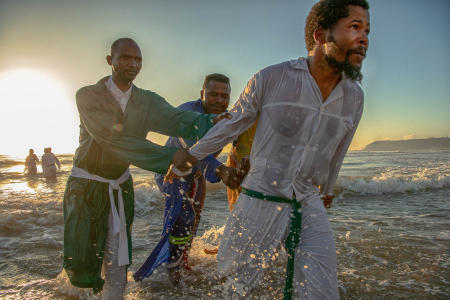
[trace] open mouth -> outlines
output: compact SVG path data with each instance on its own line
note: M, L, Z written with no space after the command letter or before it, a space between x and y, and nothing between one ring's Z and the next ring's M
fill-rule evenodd
M351 51L351 55L355 55L358 56L362 59L364 59L366 55L366 51L362 49L357 49L359 50L355 50Z

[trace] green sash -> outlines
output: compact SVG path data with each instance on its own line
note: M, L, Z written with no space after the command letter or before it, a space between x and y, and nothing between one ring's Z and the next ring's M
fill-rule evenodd
M292 205L293 211L290 218L290 227L289 234L285 242L285 246L288 254L288 260L286 270L286 276L284 294L284 300L289 300L292 298L293 288L294 264L295 253L295 249L298 244L300 239L301 229L301 220L302 216L301 209L301 204L294 199L290 199L267 195L251 190L242 187L242 193L252 197L273 202L282 203L288 203Z

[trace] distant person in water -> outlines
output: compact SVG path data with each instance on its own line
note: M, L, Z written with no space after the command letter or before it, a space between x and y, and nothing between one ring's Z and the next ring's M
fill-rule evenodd
M25 168L24 172L28 174L29 175L33 175L37 174L37 168L36 164L40 161L39 160L36 154L34 154L34 150L33 149L29 149L29 155L26 157L25 162Z
M56 156L51 152L51 148L49 146L48 148L44 148L44 153L41 159L41 161L43 172L44 177L48 178L55 177L56 177L56 170L57 172L56 165L57 165L60 170L61 166L60 162Z

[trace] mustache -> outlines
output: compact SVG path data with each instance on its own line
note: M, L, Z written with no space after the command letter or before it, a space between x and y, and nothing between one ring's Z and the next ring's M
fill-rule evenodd
M365 58L367 50L367 48L362 46L359 46L359 47L352 49L351 49L348 51L346 56L348 57L349 56L352 54L358 54L364 57Z

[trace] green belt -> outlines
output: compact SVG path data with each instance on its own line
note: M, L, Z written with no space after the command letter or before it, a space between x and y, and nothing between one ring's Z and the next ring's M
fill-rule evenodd
M301 204L294 199L290 199L279 197L267 195L251 190L242 187L242 193L252 197L273 202L282 203L288 203L292 205L293 212L290 218L290 227L289 234L285 242L285 246L287 250L288 260L286 270L286 276L284 294L284 300L289 300L292 298L293 288L294 263L295 253L295 249L298 244L300 239L301 227L301 219L302 215L301 210Z
M190 235L183 237L177 237L170 235L169 236L169 243L176 245L181 245L189 243L191 240L193 235L191 233Z

